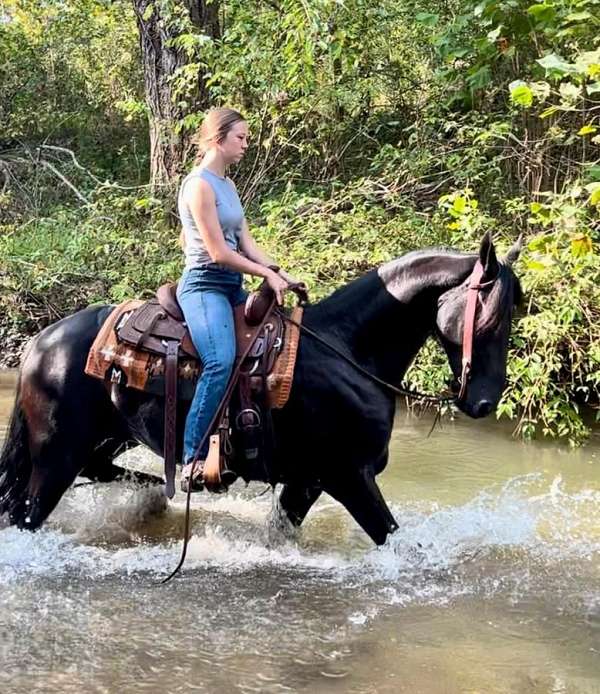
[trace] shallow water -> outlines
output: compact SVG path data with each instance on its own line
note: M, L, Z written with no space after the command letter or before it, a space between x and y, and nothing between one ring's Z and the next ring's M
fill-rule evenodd
M165 509L162 495L120 483L79 487L67 493L45 529L33 535L6 528L0 530L0 692L276 692L543 693L600 692L600 434L586 448L573 452L548 444L527 445L510 438L510 427L494 421L473 422L460 417L427 437L431 420L401 412L394 428L390 465L379 481L401 528L384 547L376 549L341 507L326 496L314 507L298 537L285 539L270 520L275 498L260 485L237 486L226 496L198 495L193 504L193 537L183 574L166 587L157 584L178 561L184 509L183 494ZM160 470L160 461L146 451L132 450L120 459L140 469ZM0 376L0 427L7 424L13 374Z

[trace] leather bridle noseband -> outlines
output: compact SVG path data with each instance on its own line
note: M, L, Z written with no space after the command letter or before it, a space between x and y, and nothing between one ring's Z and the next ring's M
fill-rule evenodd
M456 400L460 401L464 399L466 394L467 384L471 370L473 349L473 340L475 332L475 325L479 291L495 282L497 277L485 282L481 282L485 269L479 260L477 260L472 273L469 279L469 284L467 292L467 300L464 317L464 321L462 347L462 368L460 380L460 390Z

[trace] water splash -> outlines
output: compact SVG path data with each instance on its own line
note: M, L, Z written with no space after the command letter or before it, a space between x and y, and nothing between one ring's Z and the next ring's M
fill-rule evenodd
M554 574L571 572L573 562L592 567L600 554L600 492L592 490L568 491L559 476L550 482L538 474L521 476L482 491L466 504L455 506L432 504L396 504L391 507L401 529L381 548L362 549L357 530L345 512L327 501L318 504L299 539L282 534L275 543L267 521L273 514L270 496L254 498L255 492L238 492L222 497L204 497L195 506L192 535L186 566L188 571L218 568L222 573L241 573L263 566L360 586L376 586L388 603L403 604L417 598L434 600L476 590L492 592L507 588L506 575L526 586L534 563L537 571L550 565ZM11 528L0 530L0 583L10 583L24 575L60 575L73 572L91 579L112 575L129 576L140 573L162 576L177 562L183 507L181 502L164 511L164 500L158 492L109 485L100 493L90 486L73 491L53 522L54 526L31 535ZM153 523L159 531L147 534L147 525Z

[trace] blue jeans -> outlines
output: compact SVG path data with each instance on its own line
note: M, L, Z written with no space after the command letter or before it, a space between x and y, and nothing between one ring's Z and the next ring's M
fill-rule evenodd
M208 436L201 450L196 451L208 428L228 384L236 354L236 345L233 307L245 301L248 294L242 289L242 275L238 272L211 266L203 266L186 269L178 283L177 297L185 317L192 341L201 359L203 367L185 423L183 464L189 463L197 452L200 459L205 459L208 452L209 441Z

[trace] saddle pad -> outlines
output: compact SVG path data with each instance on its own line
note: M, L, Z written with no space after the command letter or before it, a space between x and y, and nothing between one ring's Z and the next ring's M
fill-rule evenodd
M87 375L109 382L161 396L165 394L165 366L163 357L149 352L134 349L131 345L120 342L117 337L117 331L144 302L139 300L130 300L122 303L113 310L102 326L88 354L85 370ZM270 407L281 409L288 400L292 384L300 331L295 325L286 322L283 344L267 377L268 400ZM188 358L180 358L178 362L178 399L191 400L195 392L196 383L203 367L199 360ZM298 307L292 310L291 318L300 323L302 316L302 308ZM236 321L238 328L238 351L247 336Z

